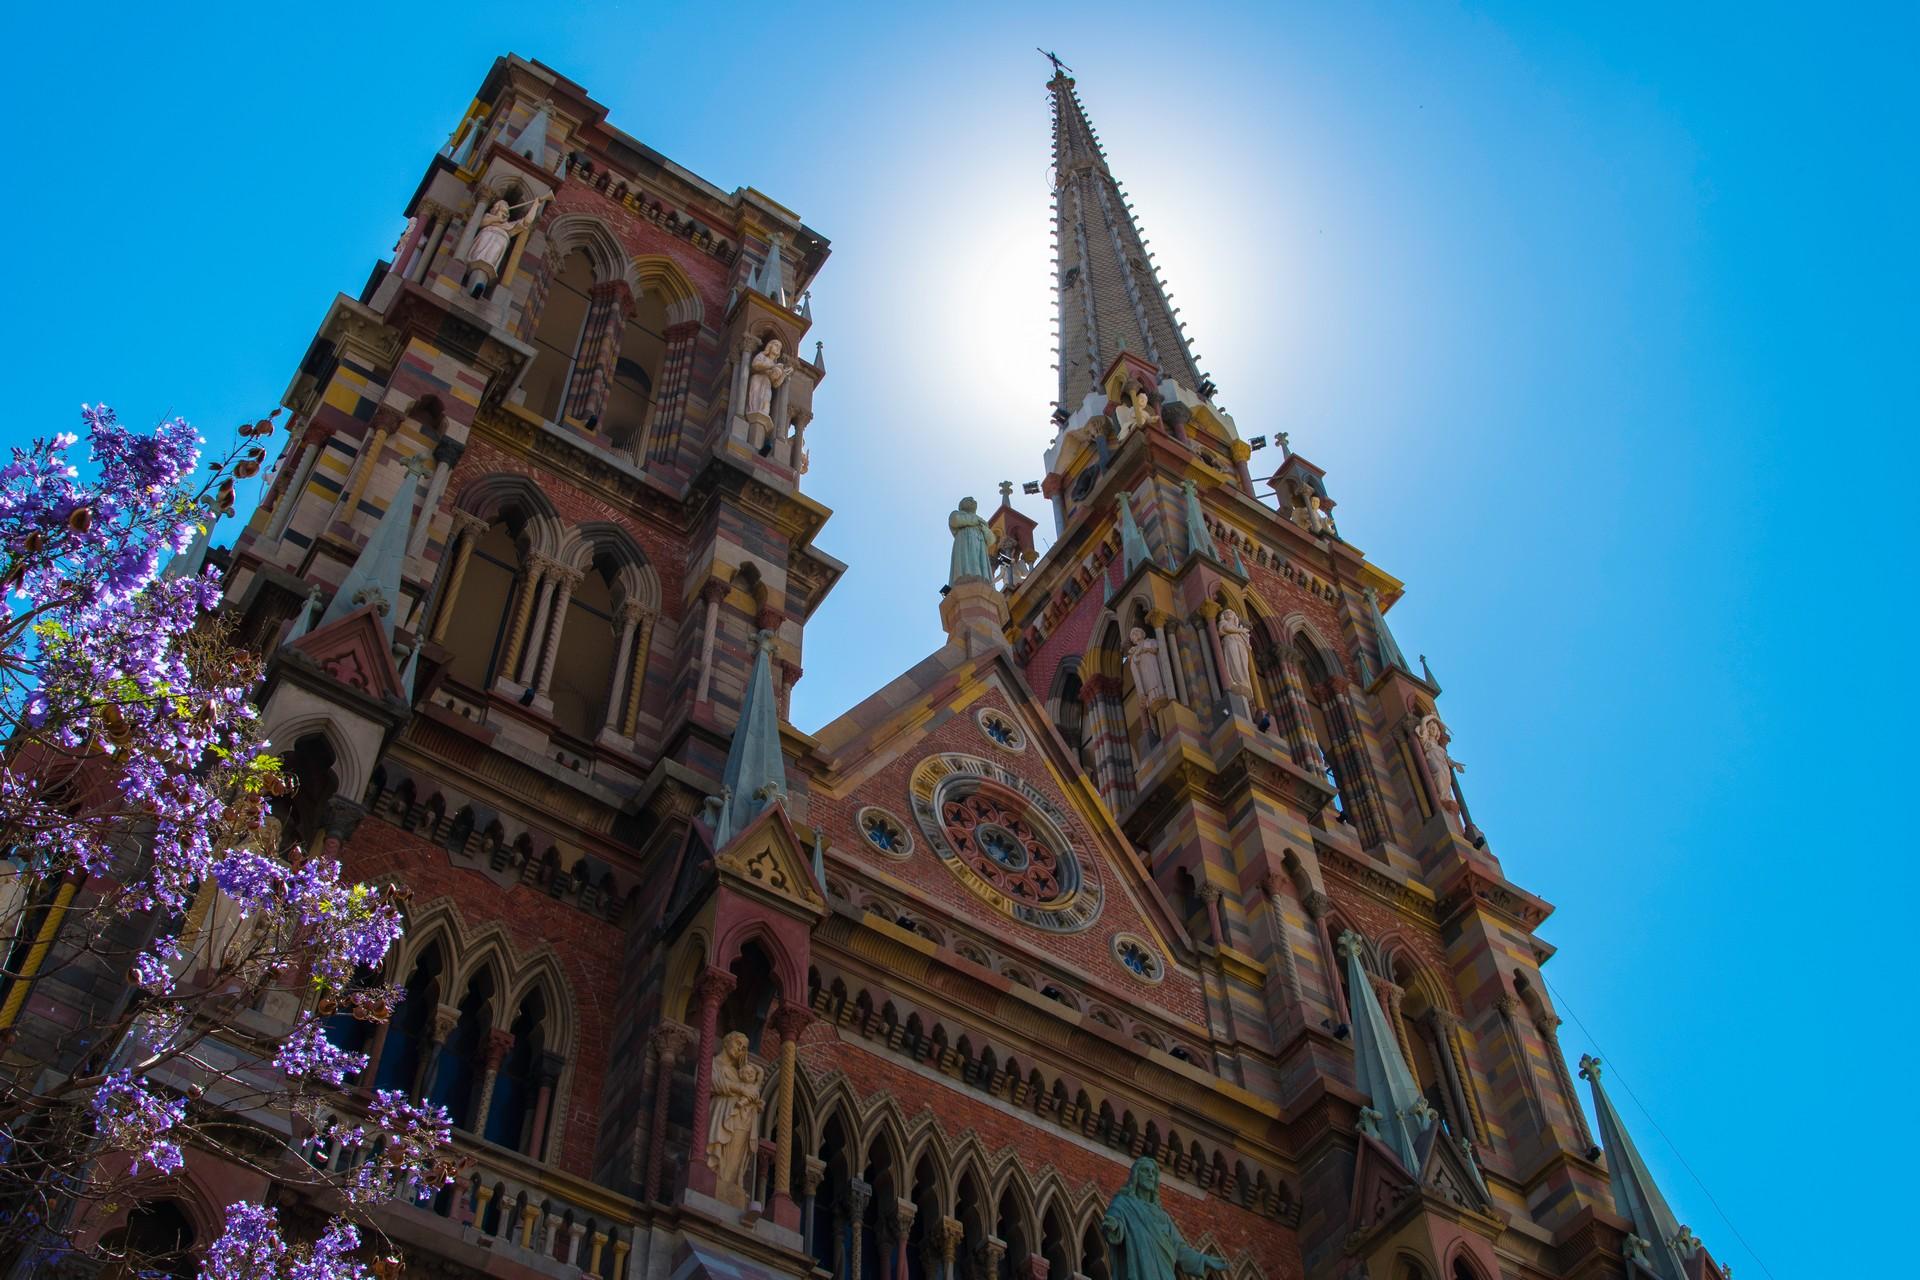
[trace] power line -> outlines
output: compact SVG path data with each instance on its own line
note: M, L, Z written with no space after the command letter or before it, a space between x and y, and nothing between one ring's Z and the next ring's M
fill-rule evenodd
M1609 1078L1619 1083L1705 1195L1723 1222L1769 1280L1776 1280L1771 1270L1738 1228L1713 1194L1648 1108L1637 1096L1619 1068L1618 1061L1603 1048L1586 1024L1542 972L1541 977L1558 1005L1565 1010L1607 1064Z

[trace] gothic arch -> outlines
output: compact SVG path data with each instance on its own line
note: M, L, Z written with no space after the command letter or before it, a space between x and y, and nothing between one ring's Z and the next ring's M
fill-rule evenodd
M662 1017L683 1024L688 1021L688 1008L693 987L707 961L709 948L706 934L696 931L689 934L670 955L667 965L666 981L663 987Z
M499 519L504 512L517 508L533 519L543 518L558 524L557 512L548 498L529 476L515 472L497 472L474 477L462 488L455 505L458 509L491 522Z
M624 599L635 600L650 612L657 612L660 605L659 578L644 551L628 531L611 522L591 522L568 530L561 536L554 555L559 562L584 572L602 555L609 557L617 567L615 581Z
M630 268L625 250L612 230L603 220L589 213L569 212L553 216L545 225L546 254L551 261L559 261L575 250L584 250L592 266L596 283L619 280L627 283L635 295L639 293L639 281Z
M717 940L711 962L716 968L725 969L739 959L748 944L757 942L773 965L773 975L781 998L798 1004L803 1000L806 989L805 975L788 949L764 920L747 919L738 922Z
M310 710L303 714L291 708L282 707L280 715L262 720L261 735L274 748L275 754L283 757L302 739L311 735L318 735L334 753L333 771L336 779L335 795L356 799L364 795L371 780L374 764L372 756L329 712Z
M697 291L675 262L661 255L640 255L632 258L627 265L627 277L637 294L643 291L661 298L665 302L666 319L669 326L701 322L704 317L704 309Z

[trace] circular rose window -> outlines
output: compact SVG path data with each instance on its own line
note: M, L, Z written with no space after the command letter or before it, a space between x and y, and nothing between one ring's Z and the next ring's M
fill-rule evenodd
M987 759L955 754L931 757L916 768L911 787L915 816L929 843L952 872L977 895L1010 916L1034 926L1059 931L1077 931L1090 925L1098 913L1102 898L1100 884L1084 868L1064 835L1065 816L1043 793L1022 778Z

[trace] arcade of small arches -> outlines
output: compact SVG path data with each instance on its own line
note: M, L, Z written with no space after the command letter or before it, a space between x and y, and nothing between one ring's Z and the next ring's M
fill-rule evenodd
M661 609L660 577L629 532L609 522L566 526L529 476L499 473L472 479L458 497L429 635L454 651L447 677L480 700L494 688L547 709L561 730L588 746L605 735L630 744L638 728L648 666Z
M905 908L883 894L829 875L826 883L830 896L953 952L959 958L1005 978L1150 1049L1165 1052L1176 1059L1207 1070L1205 1055L1137 1018L1084 995L1064 973L1049 974L1005 955L979 940L941 927ZM1139 977L1120 954L1115 946L1115 966Z
M1111 1187L1086 1183L1072 1188L1052 1167L1028 1168L1011 1148L989 1153L972 1130L949 1136L928 1109L909 1119L890 1096L861 1096L844 1075L836 1072L805 1078L797 1101L795 1174L805 1243L820 1270L837 1280L1016 1280L1051 1277L1109 1280L1108 1251L1098 1227ZM1255 1280L1263 1274L1252 1255L1229 1256L1229 1278ZM1239 1177L1260 1189L1237 1202L1257 1206L1260 1197L1275 1197L1263 1178L1255 1184L1240 1166ZM1125 1153L1114 1158L1114 1184L1125 1178ZM1209 1233L1192 1242L1209 1251L1221 1251ZM1172 1174L1171 1145L1161 1147L1163 1165Z
M406 996L389 1021L380 1027L340 1014L328 1022L328 1035L344 1050L369 1054L369 1064L357 1079L371 1088L399 1090L415 1100L446 1106L454 1127L537 1161L548 1160L564 1123L571 1076L569 1050L575 1038L573 997L552 953L544 947L529 956L514 946L497 924L468 928L450 902L441 900L418 911L383 975L366 970L355 978L358 985L396 984ZM323 1150L318 1158L331 1160L337 1153Z
M639 884L595 857L567 849L525 827L511 814L463 800L457 792L450 795L431 779L417 781L400 765L389 762L376 767L362 801L369 815L445 848L455 859L484 868L500 885L523 884L595 916L617 923L638 898Z
M1110 1148L1122 1159L1155 1156L1166 1173L1255 1212L1289 1221L1298 1208L1285 1181L1263 1169L1253 1169L1230 1147L1182 1135L1174 1124L1149 1117L1143 1121L1124 1100L1118 1106L1099 1089L1086 1086L1037 1059L1025 1066L1011 1052L997 1052L985 1037L971 1030L954 1036L941 1020L925 1021L917 1011L902 1016L894 1000L862 989L850 996L844 982L837 978L823 984L817 969L809 974L811 1008L819 1018L924 1064L959 1083Z

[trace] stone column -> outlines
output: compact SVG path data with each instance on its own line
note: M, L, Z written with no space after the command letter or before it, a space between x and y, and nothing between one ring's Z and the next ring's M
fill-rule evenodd
M484 1133L501 1065L514 1044L514 1037L509 1031L499 1028L489 1030L485 1053L483 1073L475 1110L473 1132Z
M864 1214L870 1201L873 1189L871 1185L858 1177L851 1177L848 1183L846 1199L847 1227L845 1237L847 1256L843 1274L846 1280L861 1280L862 1237L864 1229Z
M598 1276L601 1272L601 1262L605 1247L609 1240L608 1234L603 1231L596 1231L592 1237L592 1248L586 1270L588 1276Z
M1410 1039L1401 1010L1404 993L1403 989L1389 980L1372 976L1371 981L1377 998L1400 1047L1405 1064L1417 1080L1417 1072Z
M1501 1025L1507 1037L1516 1072L1522 1085L1530 1116L1538 1133L1544 1135L1548 1129L1544 1107L1538 1088L1538 1083L1519 1023L1520 1004L1516 997L1506 991L1495 1000Z
M1005 1241L993 1235L987 1235L984 1240L982 1250L983 1280L998 1280L1000 1266L1008 1247Z
M964 1224L956 1218L944 1217L937 1224L935 1238L939 1253L940 1267L939 1280L958 1280L955 1274L955 1260L958 1247L964 1239Z
M758 347L758 341L751 335L745 335L736 351L728 411L729 435L734 421L744 421L747 390L750 373L750 362Z
M652 411L644 445L637 439L635 449L637 459L643 446L651 459L663 461L671 460L677 450L692 378L696 347L701 327L697 321L668 326L665 333L666 347L661 377L655 391ZM732 409L729 405L729 430Z
M647 613L642 619L628 679L624 710L620 725L621 734L631 739L637 732L637 720L641 701L645 688L646 669L650 654L652 633L657 623L656 617Z
M369 439L355 459L349 481L333 518L350 524L372 474L377 467L392 425L397 416L393 410L383 407L376 414Z
M643 1200L648 1203L659 1202L663 1172L672 1083L678 1057L685 1051L689 1038L685 1028L671 1023L656 1028L652 1035L652 1045L656 1056L655 1093L649 1132L649 1146Z
M689 1161L689 1183L697 1190L710 1195L716 1190L715 1176L706 1159L706 1149L710 1110L712 1062L716 1052L716 1026L719 1007L737 984L737 979L730 972L707 967L696 982L695 993L699 1002L699 1037L695 1070L695 1088L691 1126L691 1155Z
M793 423L794 433L789 445L788 465L797 475L803 473L806 454L804 442L804 433L811 420L812 414L804 411Z
M632 306L632 294L623 280L599 282L591 290L588 311L579 341L573 372L563 401L562 416L593 424L603 410L607 401L624 330L626 317Z
M1229 689L1227 671L1223 651L1217 629L1218 617L1223 607L1216 601L1207 599L1200 606L1199 613L1202 620L1198 628L1204 633L1211 660L1212 681L1216 697L1225 698L1235 691Z
M627 689L637 674L632 670L633 644L644 610L639 600L622 600L617 611L619 628L615 659L613 665L613 682L609 692L603 729L616 733L624 723L624 706Z
M716 636L718 607L728 590L727 585L718 579L711 579L700 588L699 597L705 605L705 614L700 663L700 671L695 702L706 702L710 696L714 649Z
M819 1186L827 1170L826 1162L810 1154L804 1158L802 1178L802 1232L806 1253L813 1254L815 1247L815 1212Z
M429 637L437 642L444 638L472 555L478 542L490 527L489 521L457 509L452 513L449 540L452 550L452 558Z
M509 680L513 679L529 626L529 618L537 595L542 594L546 566L551 563L545 557L530 553L525 558L508 633L508 646L496 675Z
M1018 1271L1019 1280L1048 1280L1050 1269L1050 1262L1039 1252L1028 1252Z
M903 1280L907 1275L907 1253L911 1228L917 1215L918 1207L912 1200L902 1198L895 1201L893 1216L894 1241L890 1256L890 1280Z
M464 452L465 443L443 436L436 444L432 452L435 465L418 521L415 526L406 551L406 559L412 559L422 554L427 544L434 516L445 490L452 469ZM454 536L450 530L449 541Z
M429 1032L429 1049L423 1056L420 1071L410 1090L411 1096L417 1101L423 1100L430 1092L433 1081L438 1071L446 1040L450 1037L460 1018L460 1011L456 1006L440 1005L435 1010Z
M1159 647L1159 658L1162 676L1166 688L1176 700L1189 705L1181 664L1174 662L1165 624L1170 620L1170 615L1163 610L1153 610L1147 618Z
M521 650L520 660L511 674L514 681L523 686L531 687L538 672L544 638L548 629L551 607L559 566L541 556L536 566L538 577L537 601L525 633L518 638L518 646Z
M531 1159L540 1160L544 1158L545 1143L560 1075L566 1062L560 1054L550 1051L543 1051L537 1064L538 1090L525 1152Z
M1330 1012L1336 1022L1347 1020L1348 1011L1340 999L1340 984L1338 962L1329 934L1326 917L1331 905L1326 893L1313 889L1303 897L1303 906L1309 917L1319 948Z
M556 591L552 606L550 623L538 670L536 695L543 698L548 695L558 649L564 629L568 608L573 590L582 579L582 571L561 567L556 573Z
M1268 902L1272 941L1280 967L1282 980L1291 1006L1290 1021L1301 1016L1305 1003L1304 991L1298 972L1297 960L1291 948L1285 913L1285 891L1280 877L1269 875L1263 878L1260 887Z
M770 1021L770 1026L780 1038L775 1124L775 1151L773 1177L773 1210L776 1222L791 1229L796 1210L791 1197L791 1173L793 1134L793 1097L796 1083L798 1038L813 1017L806 1008L796 1005L784 1005Z
M1482 1140L1484 1135L1477 1113L1468 1103L1462 1083L1460 1067L1454 1057L1452 1039L1458 1020L1448 1011L1436 1007L1429 1009L1424 1020L1427 1032L1431 1036L1444 1085L1463 1126L1469 1126L1469 1136L1476 1141Z

